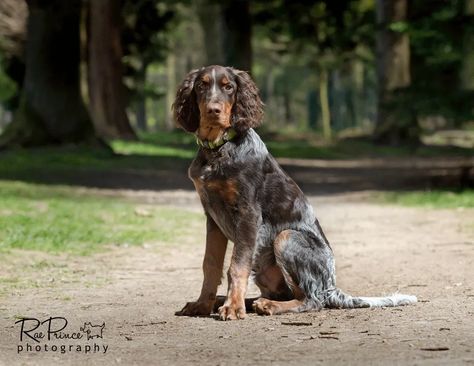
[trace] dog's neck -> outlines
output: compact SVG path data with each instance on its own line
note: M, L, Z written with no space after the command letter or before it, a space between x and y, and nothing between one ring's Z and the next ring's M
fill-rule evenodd
M196 141L199 146L210 150L217 149L223 145L227 142L232 140L236 137L237 133L232 127L225 130L221 130L217 137L211 141L208 139L201 139L197 133L196 136Z

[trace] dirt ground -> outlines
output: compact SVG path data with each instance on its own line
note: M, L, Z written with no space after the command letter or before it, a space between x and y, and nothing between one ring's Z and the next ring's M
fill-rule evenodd
M196 224L195 236L171 245L158 243L148 244L141 247L118 248L90 257L52 256L38 253L18 252L8 256L0 269L0 275L14 274L30 285L12 287L0 297L0 365L101 365L105 364L142 365L295 365L340 364L361 365L372 364L449 365L474 364L474 209L430 210L368 203L366 192L354 194L338 194L327 196L309 196L317 215L335 251L339 287L354 295L373 296L395 292L417 295L418 304L396 308L341 310L325 310L318 312L264 317L252 314L242 321L222 322L212 318L175 317L173 313L198 296L202 278L201 265L204 249L204 225ZM43 321L50 317L65 317L68 322L63 334L78 333L85 337L79 339L40 339L39 343L27 337L20 341L20 323L14 324L21 317L32 317ZM201 211L196 193L189 191L129 192L123 194L159 204L175 204L184 209ZM79 329L89 322L93 325L105 325L100 338L85 339L86 334ZM248 297L259 295L253 284L248 291ZM61 320L54 320L52 330L58 330ZM46 322L36 330L48 331ZM66 346L65 354L59 351L61 344ZM225 285L220 287L220 294L225 294ZM85 354L87 344L92 349ZM25 324L29 330L32 323Z

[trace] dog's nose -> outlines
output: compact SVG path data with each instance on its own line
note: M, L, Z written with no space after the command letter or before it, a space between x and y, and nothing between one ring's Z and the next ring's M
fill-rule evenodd
M217 116L221 113L222 109L220 104L216 103L209 103L207 106L207 113L210 115Z

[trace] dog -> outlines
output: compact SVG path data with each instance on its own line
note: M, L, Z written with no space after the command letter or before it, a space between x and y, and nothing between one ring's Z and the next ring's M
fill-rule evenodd
M199 150L188 171L199 196L207 218L206 248L203 264L204 278L200 295L197 301L187 303L176 315L195 316L209 316L216 307L221 320L244 319L249 305L245 298L249 276L253 275L254 280L261 292L261 297L252 301L251 308L260 315L269 315L293 312L302 312L327 308L354 308L408 305L417 301L415 296L399 294L383 297L353 297L336 288L335 263L333 252L308 200L298 186L282 169L270 153L254 129L260 124L263 117L263 105L256 85L247 72L228 67L213 65L190 72L179 87L173 107L176 126L196 135ZM229 239L234 243L228 274L228 295L219 303L216 294L221 278L225 253Z

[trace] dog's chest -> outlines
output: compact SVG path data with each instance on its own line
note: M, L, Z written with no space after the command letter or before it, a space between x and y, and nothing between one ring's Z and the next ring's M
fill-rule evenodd
M229 239L234 236L235 229L234 226L235 221L233 218L241 195L239 190L240 185L236 177L226 174L222 167L212 163L204 164L196 159L190 167L188 173L200 197L203 206L206 212L209 213L214 220Z

